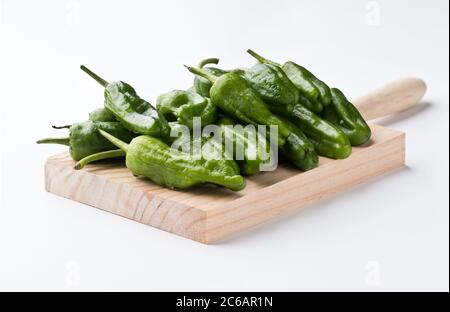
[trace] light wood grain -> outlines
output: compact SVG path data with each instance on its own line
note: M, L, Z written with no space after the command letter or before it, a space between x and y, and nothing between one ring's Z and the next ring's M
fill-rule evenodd
M198 187L190 190L171 190L160 187L149 181L134 177L120 162L91 164L82 170L73 170L74 162L67 153L50 157L45 166L46 186L47 191L124 217L157 228L204 243L214 243L242 231L350 187L404 165L404 133L373 125L373 137L370 143L363 147L355 148L353 154L345 160L332 160L321 157L319 168L303 173L288 165L281 165L275 172L265 172L249 178L246 189L236 193L211 185Z
M392 82L354 101L353 102L366 120L370 120L386 116L403 111L415 105L422 99L426 92L427 86L423 80L415 78L406 78Z

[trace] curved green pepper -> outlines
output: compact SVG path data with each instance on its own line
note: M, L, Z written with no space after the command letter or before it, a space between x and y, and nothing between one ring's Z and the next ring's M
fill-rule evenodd
M129 130L139 134L145 134L160 137L165 137L169 135L170 128L164 117L156 111L152 105L138 96L135 90L128 84L120 81L111 83L109 83L84 66L80 68L105 88L105 107L114 114L117 119Z
M210 90L212 86L212 82L205 78L201 76L196 75L194 78L194 88L196 92L202 96L209 98L210 96ZM204 67L205 65L210 64L217 64L219 63L219 59L215 58L211 58L200 61L198 65L199 68L203 69L210 74L217 76L221 76L227 72L227 71L218 68L212 67Z
M69 137L63 138L48 138L37 141L38 144L60 144L69 146L71 156L74 160L78 161L88 156L101 152L113 150L117 148L102 136L98 131L101 130L107 131L117 137L126 142L130 142L135 136L134 134L126 129L118 122L99 122L85 121L87 122L77 123L71 126L59 127L54 128L65 128L69 127L70 133Z
M232 147L233 156L237 163L239 164L240 170L244 175L254 175L260 172L261 166L264 164L268 164L271 162L270 147L270 143L264 138L258 135L256 129L254 134L250 132L250 130L244 127L241 129L237 129L234 121L228 118L221 118L218 123L221 126L224 148ZM227 146L225 142L230 142L233 146ZM250 135L254 135L254 140L249 138ZM265 151L262 150L264 147Z
M266 64L271 64L280 66L287 76L298 89L301 95L299 102L312 111L316 113L320 113L324 107L330 105L332 98L330 88L322 81L315 76L307 69L293 62L287 62L282 65L267 59L261 56L250 49L246 51L261 63Z
M341 129L349 138L352 145L357 146L365 143L371 138L371 130L370 128L355 106L347 100L343 93L339 89L333 88L331 89L332 97L332 103L323 110L322 117Z
M272 64L264 64L260 63L253 66L252 68L244 70L240 69L233 71L239 74L247 80L252 87L258 94L264 102L273 104L284 105L294 105L298 103L299 99L299 92L295 85L292 83L280 67Z
M287 139L285 145L281 149L285 157L293 164L298 168L303 171L307 171L312 169L318 166L319 160L317 152L315 151L315 147L305 134L296 126L292 123L287 120L284 120L286 124L290 129L291 133Z
M217 111L215 105L207 98L203 97L199 94L181 90L175 90L159 96L156 102L156 107L159 113L163 115L168 120L176 120L181 124L185 125L192 129L193 127L193 117L201 117L201 125L206 125L214 123L217 119Z
M104 108L100 108L93 111L89 114L89 120L95 122L99 122L97 121L104 122L114 122L118 120L116 118L108 109Z
M269 106L271 110L290 119L300 130L302 130L313 144L316 151L319 155L337 159L342 159L347 157L351 154L352 148L348 137L337 127L315 114L305 107L300 104L298 104L292 107Z
M201 157L208 159L212 159L221 160L227 164L224 165L233 167L238 174L240 171L238 164L233 160L233 156L228 156L228 155L222 145L213 138L200 137L199 139L193 140L190 131L186 133L185 128L187 127L176 122L169 122L169 126L171 127L171 136L163 141L170 145L172 144L177 140L176 146L170 146L180 151L190 151L188 152L194 154L194 146L200 146L201 150L196 151L197 153L201 152ZM119 149L117 150L106 151L90 155L77 162L74 169L81 169L88 164L99 160L103 160L113 158L125 157L126 153ZM198 145L195 145L194 141L199 141Z
M266 105L245 79L234 73L227 73L219 77L212 75L201 69L186 66L188 70L197 75L203 76L213 82L210 92L212 102L221 109L239 120L255 125L273 125L278 126L278 145L282 146L290 133L289 129L285 126L283 121L269 111Z
M233 167L229 166L219 160L214 160L196 159L190 155L171 148L159 139L144 135L137 137L127 144L104 131L99 130L102 135L119 148L126 152L126 166L136 175L143 176L148 178L157 184L171 188L185 189L197 185L205 183L211 183L223 186L234 191L242 190L245 186L245 179L237 173Z

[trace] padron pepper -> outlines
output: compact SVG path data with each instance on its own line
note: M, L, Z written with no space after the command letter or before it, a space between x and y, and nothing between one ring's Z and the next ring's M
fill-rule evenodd
M269 107L272 111L289 119L305 134L314 146L316 151L319 155L337 159L347 158L351 154L352 148L348 137L336 126L320 117L302 105L298 104L292 107L283 107L273 105Z
M176 147L181 148L181 151L186 152L194 156L198 159L201 158L207 160L221 160L221 166L229 167L233 168L236 174L240 174L240 169L237 163L233 159L233 155L227 152L225 148L223 147L222 142L218 142L214 137L199 137L201 138L192 139L188 141L181 142L181 145ZM199 147L198 151L195 147Z
M294 105L298 103L300 94L295 85L293 84L280 67L273 64L267 64L259 63L248 69L236 69L234 72L240 75L248 81L251 86L258 94L264 102L279 105Z
M240 125L236 125L230 118L221 118L217 124L221 126L222 140L223 148L235 159L239 166L242 174L247 175L254 175L260 172L261 166L265 164L269 166L273 158L271 152L270 143L267 141L266 136L260 136L256 128L254 132L249 130L250 129ZM229 150L231 147L232 151Z
M352 145L357 146L365 143L371 138L371 130L370 128L358 110L345 96L338 88L331 88L332 102L329 106L325 107L321 115L326 120L332 123L343 131L349 138Z
M111 142L126 153L126 166L136 175L146 177L158 184L166 187L184 189L197 185L207 183L211 183L223 186L231 190L236 191L242 190L245 186L245 180L234 168L219 160L214 160L196 159L192 155L178 151L172 148L159 139L144 135L139 136L134 139L128 144L120 140L108 133L100 130L100 133Z
M264 64L271 64L276 66L280 66L287 76L298 89L300 92L299 102L312 111L319 114L323 108L331 104L332 98L330 88L322 81L315 76L308 70L302 66L290 61L285 63L282 65L267 59L249 49L246 51L261 63Z
M287 138L285 143L281 148L283 155L295 166L302 171L306 171L314 168L318 166L318 156L312 143L302 131L290 121L280 117L291 132ZM246 153L243 161L237 161L241 168L242 173L246 175L252 175L258 173L261 164L268 163L272 160L271 159L261 154L264 153L271 156L270 145L267 139L270 135L270 132L267 132L265 138L263 138L257 135L258 146L253 146L249 147L248 145L252 144L246 136L232 128L230 128L228 138L232 138L239 144L246 143ZM218 123L222 128L226 125L233 125L234 123L230 118L221 118ZM257 158L252 157L248 157L247 149L258 150ZM261 151L258 147L265 143L261 141L266 139L265 146L267 147L266 151Z
M244 78L235 73L230 72L218 77L209 73L202 69L185 66L189 69L188 70L197 75L205 77L213 83L210 92L212 103L233 117L250 124L257 125L264 125L269 126L273 125L278 127L278 145L282 146L290 133L289 129L285 125L283 121L272 113L268 109L263 101Z
M163 115L167 120L171 121L175 120L179 123L188 126L191 130L193 127L193 117L199 117L202 125L206 125L214 123L217 119L217 110L215 105L211 101L211 100L196 93L182 90L174 90L158 97L156 103L156 107L159 113Z
M291 132L285 143L281 149L285 157L294 165L299 169L303 171L307 171L317 167L319 162L318 155L315 149L314 145L303 132L303 131L291 122L287 120L284 120L286 125L288 126Z
M210 90L212 86L212 82L202 76L196 75L194 78L194 88L197 93L205 97L210 98ZM216 64L220 63L218 58L210 58L199 61L198 68L203 69L210 74L217 76L221 76L227 72L227 71L214 67L205 67L205 65L212 64Z
M129 130L139 134L145 134L160 137L166 137L169 135L170 127L165 119L150 103L139 97L134 89L128 84L120 81L109 83L93 72L84 66L80 68L105 88L104 94L105 98L105 107Z
M213 138L202 137L195 139L192 138L190 131L184 131L186 130L185 126L175 122L169 122L169 126L171 127L171 136L163 141L177 150L195 155L200 154L197 158L202 157L207 160L213 159L222 161L225 165L233 168L238 175L240 171L238 164L233 159L233 155L227 154L225 148ZM121 158L126 156L126 153L120 149L116 150L106 151L90 155L77 162L74 169L81 169L88 164L101 160L116 158ZM198 150L194 149L198 146Z
M117 137L126 142L130 142L135 135L122 126L119 122L97 122L87 121L80 123L76 123L71 126L57 127L53 127L58 129L63 128L69 128L70 133L68 137L60 138L48 138L37 141L38 144L60 144L69 146L71 156L76 162L88 156L101 152L109 151L118 149L111 143L102 136L99 132L100 129L107 131Z

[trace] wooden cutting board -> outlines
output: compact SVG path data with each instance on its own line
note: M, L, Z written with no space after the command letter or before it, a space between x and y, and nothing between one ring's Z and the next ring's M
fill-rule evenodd
M47 191L115 214L148 225L204 243L213 243L252 227L366 181L372 178L404 166L405 162L405 133L372 124L373 136L366 145L354 148L352 155L345 160L333 160L326 158L320 158L320 166L308 172L301 172L287 164L281 164L274 172L265 172L248 178L246 188L239 192L234 192L212 185L201 186L187 190L172 190L161 187L145 179L134 177L121 161L105 162L88 165L82 170L72 169L75 163L67 153L50 157L45 165L45 186ZM354 102L367 120L404 110L415 104L423 97L426 87L422 80L408 78L390 84Z

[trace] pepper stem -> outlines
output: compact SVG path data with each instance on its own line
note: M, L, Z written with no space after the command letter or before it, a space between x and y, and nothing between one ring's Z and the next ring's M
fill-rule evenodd
M254 51L250 49L248 49L247 52L248 53L252 56L259 62L265 64L269 64L277 66L280 66L280 64L272 61L263 57L262 56L258 54Z
M116 149L118 150L105 151L90 155L78 161L74 167L74 169L78 170L84 168L87 164L100 160L115 158L122 157L126 156L126 152L120 149Z
M98 130L103 137L104 137L113 144L119 148L126 153L128 152L129 144L126 143L108 133L100 129L98 129Z
M52 128L55 129L70 129L71 127L71 125L58 126L52 125Z
M198 65L198 68L202 69L205 65L212 64L216 64L216 66L219 62L219 59L217 58L210 58L202 60L201 60Z
M70 140L67 136L67 138L47 138L39 140L35 143L40 144L58 144L63 145L70 146Z
M218 77L207 72L203 69L192 67L185 65L184 65L190 72L196 75L200 76L209 80L210 82L214 83L218 78Z
M99 76L83 65L81 65L80 68L82 70L95 80L101 85L102 85L105 89L108 84L108 82Z

